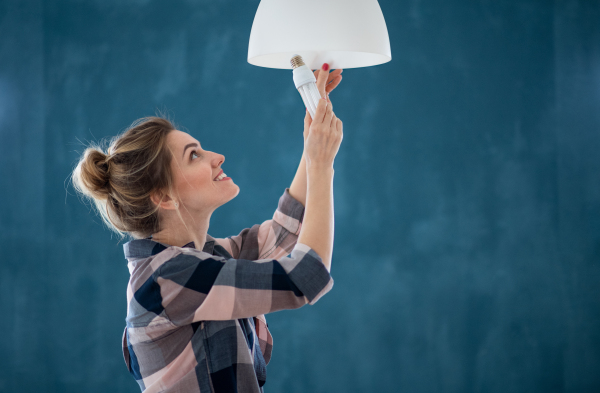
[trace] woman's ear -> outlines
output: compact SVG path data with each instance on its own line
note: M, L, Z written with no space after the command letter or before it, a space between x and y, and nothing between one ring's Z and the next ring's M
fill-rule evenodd
M154 204L160 208L167 210L172 210L176 209L176 202L167 194L158 190L153 192L152 192L150 196L151 200Z

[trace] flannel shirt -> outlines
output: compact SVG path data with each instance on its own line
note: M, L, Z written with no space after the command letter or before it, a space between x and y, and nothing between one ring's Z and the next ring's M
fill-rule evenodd
M216 239L208 235L202 251L195 248L193 242L181 247L170 246L147 239L135 239L123 245L131 277L127 289L128 308L122 346L125 363L143 392L195 393L202 392L262 392L266 377L266 366L270 361L273 343L264 314L285 309L295 309L307 304L313 304L333 287L333 280L316 252L308 246L297 242L304 214L304 206L290 195L286 187L272 219L245 229L237 236Z

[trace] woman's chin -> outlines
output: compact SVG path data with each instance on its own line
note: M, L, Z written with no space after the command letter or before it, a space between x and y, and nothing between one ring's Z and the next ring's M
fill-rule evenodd
M231 197L227 200L229 201L233 199L239 194L240 190L239 186L233 183L233 186L235 186L230 188L234 189L236 190L231 193Z

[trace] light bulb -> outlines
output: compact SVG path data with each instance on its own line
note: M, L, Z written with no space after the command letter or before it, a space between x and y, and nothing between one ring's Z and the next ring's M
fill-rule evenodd
M316 79L312 70L308 68L303 61L302 57L299 55L294 55L290 60L293 70L293 78L295 85L299 92L305 105L313 119L320 99L322 98L316 84Z

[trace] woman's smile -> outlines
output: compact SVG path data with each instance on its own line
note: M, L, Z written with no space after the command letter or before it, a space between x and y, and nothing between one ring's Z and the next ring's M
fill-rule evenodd
M231 178L227 177L225 173L221 170L217 176L216 176L214 180L216 181L231 180Z
M224 173L223 175L216 180L217 181L222 181L231 180L231 178L226 176Z

